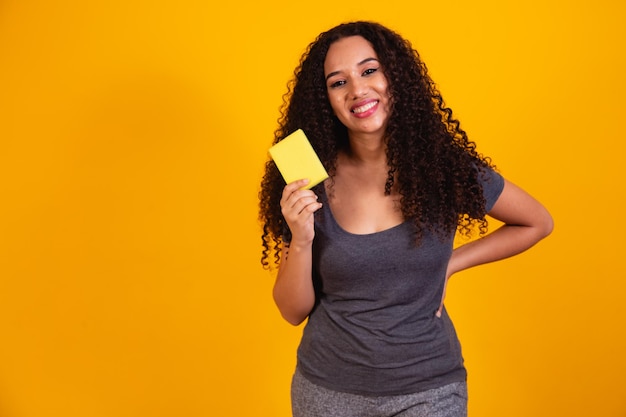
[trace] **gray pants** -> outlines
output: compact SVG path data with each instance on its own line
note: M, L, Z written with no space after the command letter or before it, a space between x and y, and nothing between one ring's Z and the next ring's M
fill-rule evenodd
M327 389L311 383L296 370L292 382L291 392L293 417L429 417L467 417L467 387L465 382L457 382L438 388L414 394L387 396L365 396L339 392Z

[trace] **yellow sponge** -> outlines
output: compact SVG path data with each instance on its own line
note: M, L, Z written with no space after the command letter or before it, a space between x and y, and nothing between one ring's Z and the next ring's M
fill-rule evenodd
M297 180L306 178L310 181L305 188L309 189L329 177L319 158L312 147L305 134L300 128L270 148L269 152L286 182L290 183Z

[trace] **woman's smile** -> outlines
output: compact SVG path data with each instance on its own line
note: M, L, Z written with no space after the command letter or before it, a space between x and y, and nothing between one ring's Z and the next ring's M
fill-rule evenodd
M355 116L363 118L369 116L375 112L377 108L379 101L377 100L368 100L362 104L360 103L352 107L351 111Z

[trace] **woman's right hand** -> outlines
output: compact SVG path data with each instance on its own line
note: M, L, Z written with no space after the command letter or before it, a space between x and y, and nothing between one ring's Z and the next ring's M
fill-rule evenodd
M292 237L291 244L298 243L311 243L314 237L314 213L322 207L322 204L317 201L318 197L314 192L303 188L309 183L309 179L301 179L286 185L284 189L280 203L281 207L281 211L291 231Z

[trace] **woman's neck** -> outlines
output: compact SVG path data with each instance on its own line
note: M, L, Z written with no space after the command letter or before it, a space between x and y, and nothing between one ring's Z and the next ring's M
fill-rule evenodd
M359 137L351 136L349 139L349 148L346 150L345 155L349 163L357 165L382 165L387 166L386 146L385 141L381 138L376 137L360 136Z

